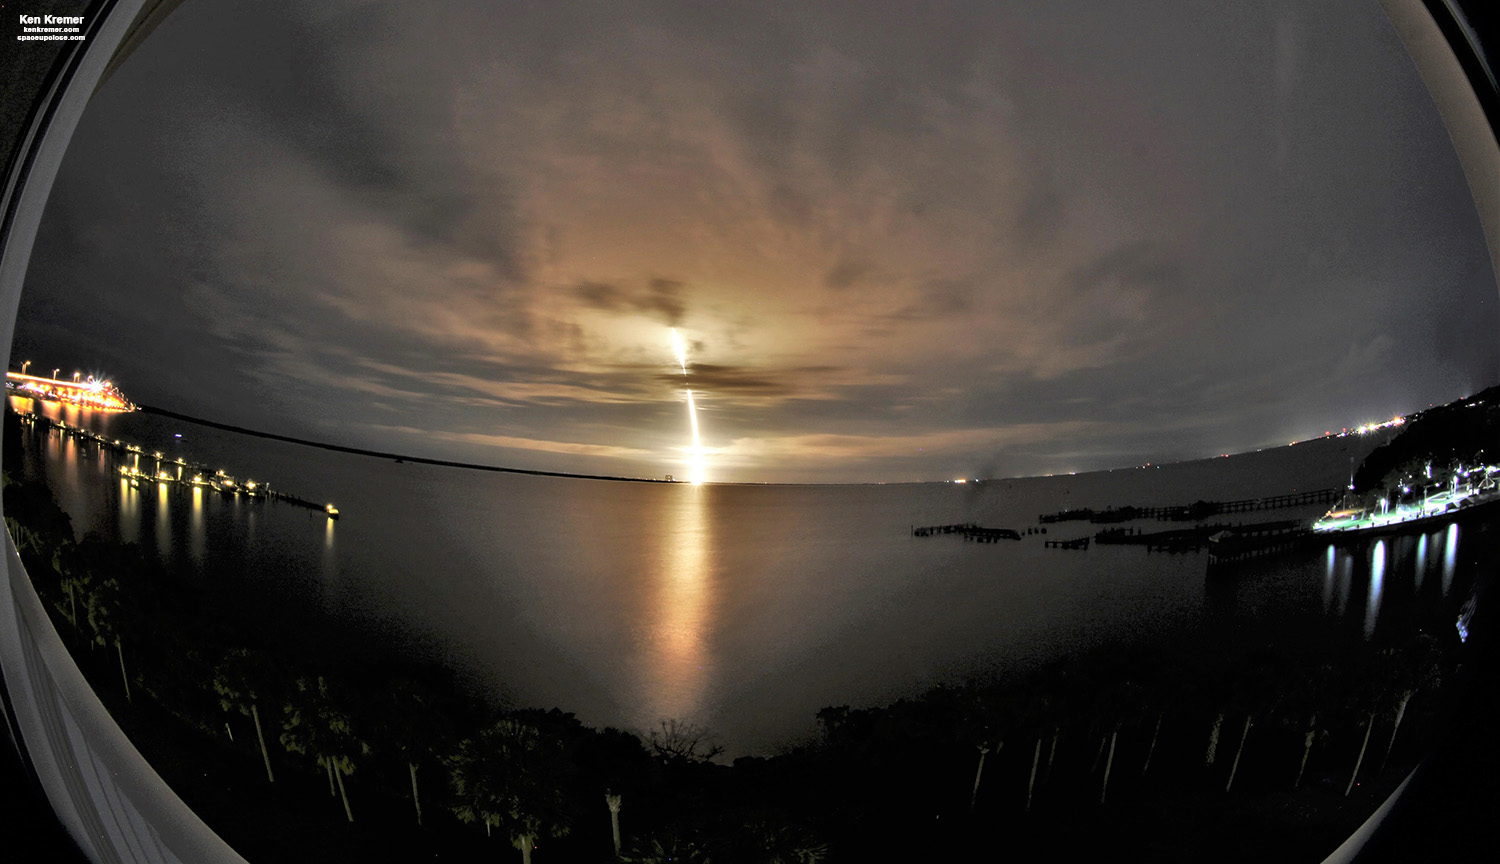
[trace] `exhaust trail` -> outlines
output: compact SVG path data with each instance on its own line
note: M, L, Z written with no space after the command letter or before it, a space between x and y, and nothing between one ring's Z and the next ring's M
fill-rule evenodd
M694 396L691 388L687 388L686 393L691 432L691 444L689 448L689 482L695 485L704 483L704 454L702 446ZM671 338L675 354L684 377L687 377L685 346L676 328L671 328Z

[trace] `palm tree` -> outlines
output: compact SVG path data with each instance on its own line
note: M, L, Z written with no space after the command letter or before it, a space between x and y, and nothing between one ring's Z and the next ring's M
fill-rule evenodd
M512 844L521 851L523 864L530 864L531 852L540 836L563 837L570 829L564 793L565 774L560 743L543 738L535 727L505 718L460 743L457 752L446 760L455 800L450 809L464 823L483 822L487 834L496 827L509 834Z
M778 814L764 813L745 817L741 822L749 835L736 838L735 847L756 850L758 854L755 860L769 864L819 864L827 855L830 848L805 826L789 822Z
M1236 775L1248 734L1253 722L1253 715L1247 714L1245 718L1241 736L1225 787L1225 793L1229 792L1231 788Z
M1221 711L1216 716L1214 722L1211 727L1207 750L1205 756L1205 766L1212 766L1216 759L1217 753L1217 749L1225 714Z
M981 743L976 746L980 754L972 791L971 796L970 813L974 811L977 800L977 795L982 775L985 758L990 751L990 748L987 743ZM1003 741L997 742L996 749L1003 747Z
M234 711L252 718L269 782L275 782L264 737L258 706L267 696L278 673L266 655L243 648L231 649L216 666L214 671L213 688L218 696L221 710Z
M1233 673L1234 677L1227 707L1235 714L1245 714L1241 734L1225 786L1225 793L1231 791L1249 733L1256 716L1273 712L1281 700L1284 686L1283 682L1285 673L1277 659L1267 655L1252 655L1244 660ZM1218 723L1222 724L1222 712Z
M1283 722L1303 730L1304 748L1292 789L1299 788L1314 744L1320 736L1321 731L1317 721L1321 711L1326 716L1329 689L1335 677L1335 669L1330 665L1325 664L1315 668L1299 670L1293 677L1291 686L1283 703Z
M1419 691L1435 688L1441 680L1440 651L1435 638L1423 633L1403 649L1387 649L1381 653L1380 672L1383 700L1394 709L1393 724L1379 770L1383 771L1410 701Z
M125 617L125 604L119 580L112 576L101 580L89 594L86 602L87 620L93 633L93 643L106 646L113 644L116 648L122 680L127 701L131 701L130 685L123 655L122 637L120 631L121 619Z
M614 853L617 859L621 854L621 839L619 823L619 814L622 802L621 796L607 791L605 795L606 804L611 815L611 824Z
M76 636L78 632L79 623L78 606L80 595L84 598L85 605L93 581L88 571L79 564L76 545L70 540L64 540L51 547L50 567L59 580L59 585L68 601L68 608L56 607L69 622Z
M1159 660L1143 664L1141 679L1142 689L1141 713L1147 717L1153 708L1155 715L1150 742L1140 772L1143 777L1147 775L1153 759L1166 713L1180 698L1189 683L1181 666L1174 662Z
M418 773L420 766L433 762L437 753L443 752L452 734L451 715L454 706L446 704L442 691L429 686L422 679L402 677L385 687L379 698L367 706L368 721L373 724L373 732L382 749L400 753L408 771L415 816L418 826L423 822Z
M1145 776L1148 772L1155 751L1166 709L1163 707L1158 709L1157 716L1153 728L1153 732L1141 770L1141 775Z
M1107 739L1108 748L1099 798L1099 804L1105 804L1119 732L1127 722L1134 722L1144 710L1145 700L1145 689L1136 679L1137 670L1122 665L1106 678L1104 685L1095 693L1093 710L1101 722L1101 729L1109 729L1108 739L1101 737L1101 755Z
M711 864L707 844L695 833L669 827L664 833L634 845L629 852L621 856L621 860L633 864ZM819 858L811 858L809 864L816 862Z
M1042 742L1041 736L1038 736L1036 740L1028 783L1025 809L1027 813L1031 810L1033 798L1033 792L1040 758Z
M326 681L322 675L313 679L298 677L288 702L284 705L281 742L288 751L311 756L318 766L323 767L337 787L348 822L354 820L343 777L355 773L354 757L368 755L372 748L356 733L350 717L331 697Z
M1373 726L1376 712L1372 710L1368 712L1368 716L1365 722L1365 734L1359 752L1344 793L1344 798L1349 795L1356 780L1366 751Z
M1338 681L1341 691L1338 695L1338 704L1342 714L1351 720L1357 729L1360 724L1364 727L1364 736L1344 792L1345 798L1351 793L1363 763L1376 719L1386 699L1384 689L1382 657L1369 658L1351 675L1344 675Z

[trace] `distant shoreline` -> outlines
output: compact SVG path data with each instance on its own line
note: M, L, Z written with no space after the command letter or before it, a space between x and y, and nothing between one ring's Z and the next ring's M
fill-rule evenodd
M653 477L635 477L520 468L411 455L324 442L244 427L193 416L154 406L138 405L139 412L230 432L325 450L400 462L499 473L562 478L673 485L696 485L684 481ZM704 481L704 486L837 488L842 487L952 485L982 484L1153 469L1213 461L1218 459L1252 455L1284 447L1346 437L1342 435L1332 435L1292 442L1288 444L1236 453L1178 460L1172 462L1119 466L1082 471L985 478L966 478L962 481L950 480L857 481L838 483L807 483L764 481Z

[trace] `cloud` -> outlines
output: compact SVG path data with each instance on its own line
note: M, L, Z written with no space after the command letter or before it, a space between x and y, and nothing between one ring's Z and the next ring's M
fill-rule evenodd
M934 429L914 434L842 434L772 435L750 438L736 438L726 446L713 448L708 463L717 471L729 471L771 463L779 464L787 475L815 474L834 464L856 472L868 471L864 466L902 464L901 474L889 473L884 479L933 479L933 474L910 474L912 466L925 466L928 472L941 465L944 478L957 465L995 459L1010 450L1023 449L1046 442L1056 443L1074 441L1110 431L1109 425L1084 421L1067 421L1058 423L1024 424L986 428Z
M401 426L371 426L372 431L410 437L497 448L526 450L582 456L632 459L655 456L651 451L636 448L565 441L542 440L495 434L472 432L455 432L447 430Z
M682 323L685 312L683 296L684 284L679 281L661 278L655 278L650 281L650 289L647 295L638 299L635 304L638 309L651 315L667 326L676 326Z
M1066 454L1145 461L1158 449L1219 451L1229 429L1248 445L1281 437L1294 414L1312 424L1405 394L1425 405L1496 377L1496 305L1485 249L1442 126L1378 10L1284 10L1226 3L1194 16L1085 0L1054 4L986 3L894 18L859 4L665 6L564 1L507 8L457 0L441 4L364 3L183 5L94 98L72 145L38 240L16 342L32 358L85 355L131 375L153 398L254 425L257 413L304 426L336 414L349 430L433 424L466 435L543 442L606 440L623 451L574 452L594 465L676 445L684 386L695 390L706 426L749 476L794 465L802 478L935 470L927 459L990 458L998 448L1019 472ZM677 368L665 328L689 340L689 376ZM519 459L574 451L514 446Z
M584 280L574 286L571 293L586 308L617 314L643 314L669 327L681 326L687 310L684 296L686 287L682 281L658 277L650 279L645 286L634 290L607 282Z
M871 268L867 262L848 258L842 258L824 273L823 284L828 288L838 291L849 288L868 274Z

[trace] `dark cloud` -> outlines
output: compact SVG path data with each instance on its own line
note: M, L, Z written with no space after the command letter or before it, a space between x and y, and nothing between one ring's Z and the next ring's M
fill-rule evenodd
M931 319L944 319L962 315L972 310L975 286L967 281L954 279L932 279L923 284L915 300L890 315L894 322L907 322Z
M684 295L685 285L679 281L662 278L655 278L650 281L648 293L636 299L634 303L637 309L654 317L669 326L681 325L686 309Z
M616 286L608 283L586 281L575 286L573 291L576 296L586 307L613 312L629 307L625 292Z
M829 366L807 366L792 368L744 367L694 362L690 367L688 376L660 373L655 380L678 387L689 386L695 390L713 394L725 394L732 398L742 396L760 399L771 398L782 399L799 396L818 396L820 401L835 401L839 398L831 394L825 382L830 378L837 382L843 370Z
M587 308L614 313L642 313L667 326L674 327L682 323L686 313L685 286L681 281L657 277L651 279L644 288L633 290L609 283L586 280L573 287L572 294Z
M1155 333L1163 322L1172 318L1185 300L1180 265L1154 243L1137 241L1105 252L1070 275L1058 299L1058 313L1068 316L1069 326L1064 337L1073 345L1090 345Z
M865 261L843 258L824 274L823 283L826 287L838 291L849 288L854 285L868 274L870 270L869 264Z

